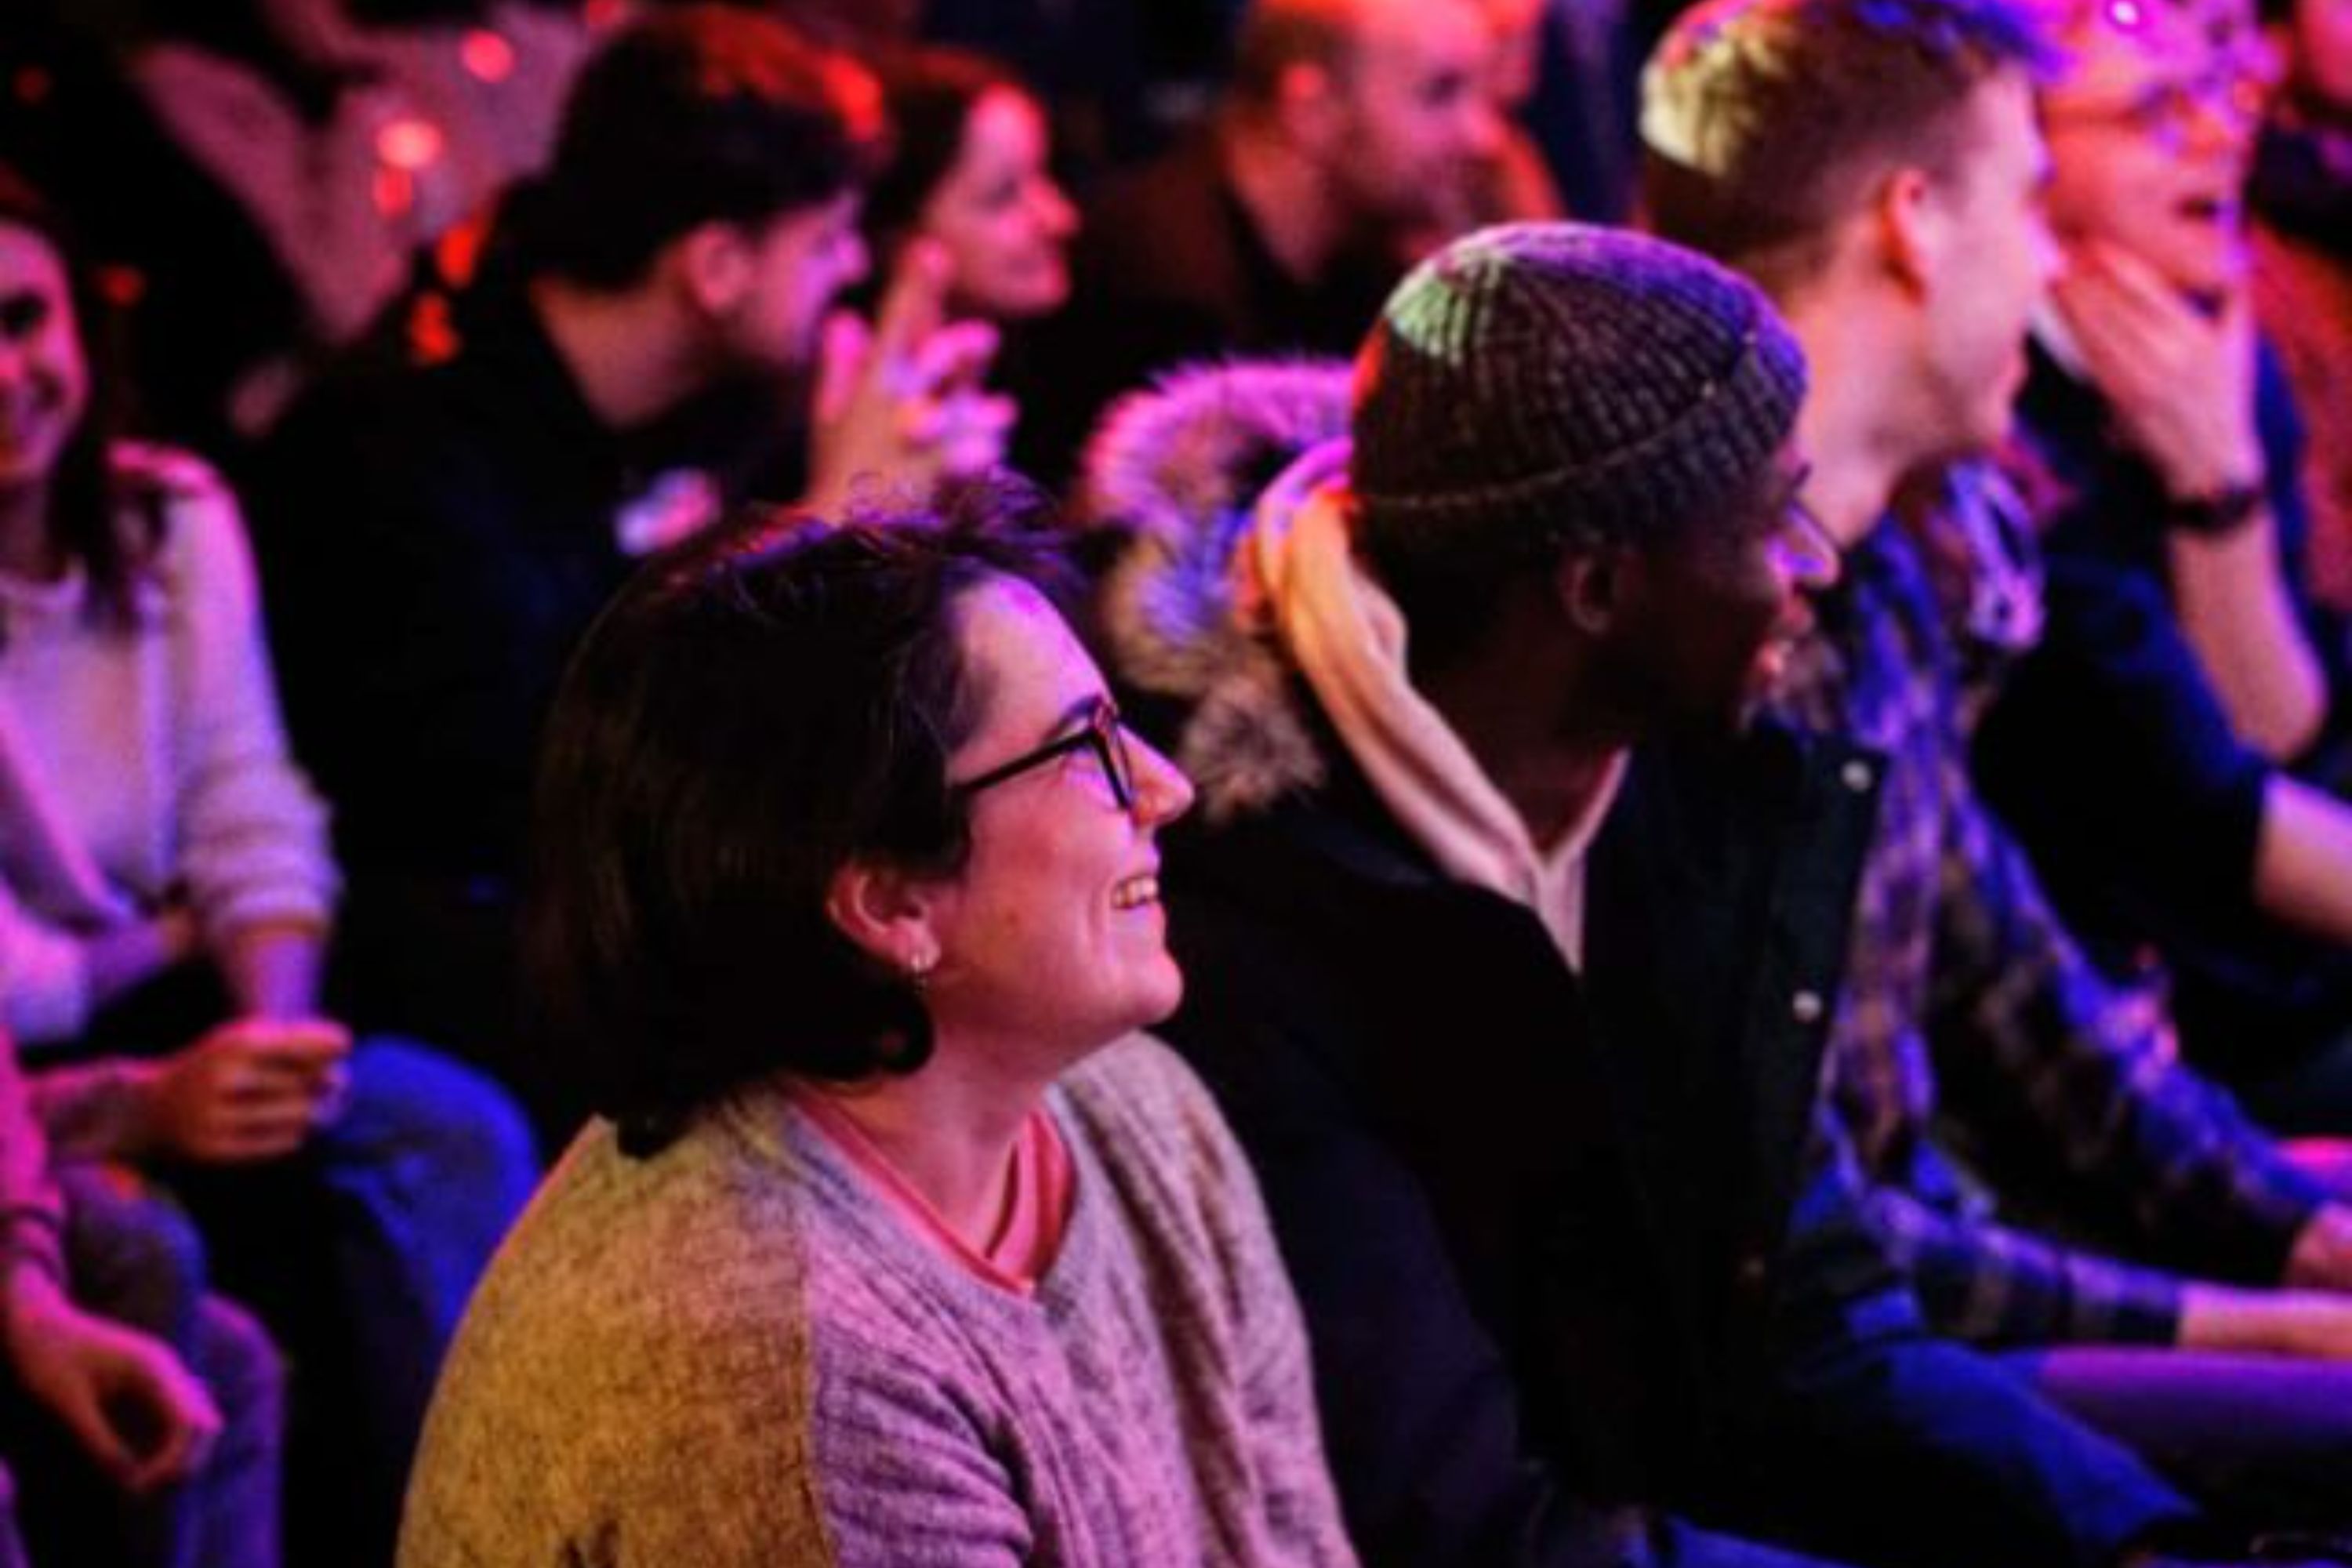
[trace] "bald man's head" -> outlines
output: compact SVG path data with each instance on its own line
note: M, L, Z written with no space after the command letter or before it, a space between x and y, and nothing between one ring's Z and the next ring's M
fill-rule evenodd
M1254 0L1242 22L1228 101L1233 121L1245 132L1277 136L1320 167L1333 198L1373 221L1414 225L1467 205L1454 197L1497 150L1503 129L1491 92L1492 30L1479 0Z

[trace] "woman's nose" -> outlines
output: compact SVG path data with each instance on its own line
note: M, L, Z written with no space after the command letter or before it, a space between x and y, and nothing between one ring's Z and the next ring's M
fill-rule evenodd
M1154 746L1130 733L1127 742L1134 764L1136 812L1139 820L1153 827L1173 820L1190 809L1194 798L1194 786L1180 767Z

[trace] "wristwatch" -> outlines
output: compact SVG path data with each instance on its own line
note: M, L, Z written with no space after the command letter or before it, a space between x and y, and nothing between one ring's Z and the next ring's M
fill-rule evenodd
M2160 516L2165 528L2204 537L2219 537L2235 533L2262 511L2267 502L2267 489L2263 480L2226 486L2209 494L2189 498L2168 498Z

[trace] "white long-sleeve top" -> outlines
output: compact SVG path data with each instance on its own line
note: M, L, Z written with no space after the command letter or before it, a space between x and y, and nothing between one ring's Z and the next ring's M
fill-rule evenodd
M94 933L184 895L215 952L240 927L268 921L327 922L339 880L327 842L325 810L289 756L263 632L254 568L234 499L209 468L184 454L124 446L115 458L132 482L159 496L162 522L137 628L124 633L93 624L84 610L89 586L78 566L58 582L32 583L0 575L0 1018L27 1046L68 1040L86 1027L90 1008L84 942Z

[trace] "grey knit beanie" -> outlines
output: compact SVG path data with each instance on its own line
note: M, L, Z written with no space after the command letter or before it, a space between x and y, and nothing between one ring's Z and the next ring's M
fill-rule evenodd
M1730 271L1685 248L1622 230L1570 224L1519 224L1486 229L1460 238L1415 268L1391 294L1358 361L1349 480L1377 551L1419 557L1536 558L1565 542L1634 542L1697 521L1747 495L1792 427L1806 385L1801 350L1759 291Z

